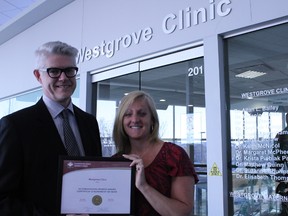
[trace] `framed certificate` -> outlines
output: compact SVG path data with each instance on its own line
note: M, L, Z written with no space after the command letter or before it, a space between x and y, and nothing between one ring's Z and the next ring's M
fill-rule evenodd
M123 158L99 157L75 157L65 156L60 158L58 200L60 215L78 214L101 215L133 215L134 211L133 208L134 204L135 172L135 167L130 167L131 161Z

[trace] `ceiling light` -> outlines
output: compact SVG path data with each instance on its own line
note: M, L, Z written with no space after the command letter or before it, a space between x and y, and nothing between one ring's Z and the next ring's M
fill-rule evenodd
M266 74L267 73L250 70L247 70L249 71L246 71L242 73L235 75L237 77L251 79L261 76Z
M167 100L164 99L160 99L160 102L165 102Z

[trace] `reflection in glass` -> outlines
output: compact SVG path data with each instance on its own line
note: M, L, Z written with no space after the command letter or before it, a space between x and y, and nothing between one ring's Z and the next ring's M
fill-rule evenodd
M276 187L283 181L288 183L288 168L285 171L283 163L279 163L281 158L284 154L279 157L275 154L279 146L276 134L285 127L285 115L288 111L288 69L287 65L288 61L288 24L277 26L227 39L229 88L230 88L230 119L231 153L232 180L229 195L233 202L233 206L229 206L230 215L288 215L283 207L283 203L287 203L288 199L287 195L276 193ZM276 178L280 174L285 177L280 181Z

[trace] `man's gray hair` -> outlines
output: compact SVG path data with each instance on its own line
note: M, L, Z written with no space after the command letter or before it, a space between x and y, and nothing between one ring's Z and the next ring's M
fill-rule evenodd
M36 69L41 69L39 68L45 67L45 59L50 55L63 55L67 56L72 57L75 59L75 67L76 65L76 60L78 53L78 49L72 46L60 41L51 41L53 42L48 42L39 47L35 52L36 58Z

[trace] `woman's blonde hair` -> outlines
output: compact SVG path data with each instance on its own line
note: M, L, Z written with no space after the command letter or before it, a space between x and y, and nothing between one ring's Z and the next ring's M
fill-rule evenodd
M130 153L131 149L131 145L128 137L124 130L123 123L123 119L126 112L129 106L136 101L136 100L141 99L146 101L150 112L151 112L151 116L152 126L150 132L151 130L151 135L149 139L150 142L154 142L159 140L159 121L157 112L155 104L153 98L147 93L143 91L133 91L128 94L129 95L124 96L120 102L119 106L118 111L115 118L113 132L113 139L115 143L116 147L118 153Z

